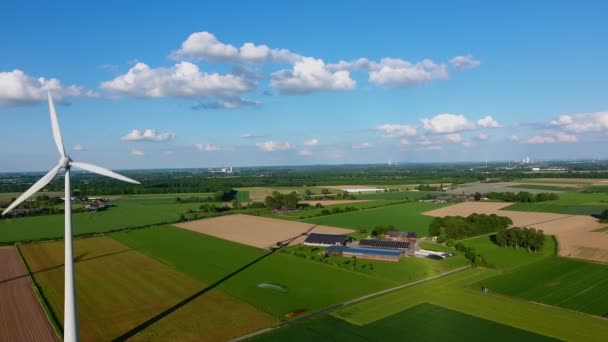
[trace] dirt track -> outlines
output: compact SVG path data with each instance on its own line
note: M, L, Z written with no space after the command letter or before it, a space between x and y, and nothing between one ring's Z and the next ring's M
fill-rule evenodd
M0 247L0 341L59 341L55 334L33 290L30 278L17 249L13 246Z
M499 210L512 204L511 203L497 202L465 202L424 213L426 215L438 217L459 215L466 216L473 213L488 214L495 214L508 217L512 219L514 226L540 228L546 233L557 237L559 244L559 255L564 256L599 261L608 262L608 233L592 231L607 225L601 224L593 217L584 215L568 215L548 213L523 212L503 210Z
M347 234L353 232L352 230L283 220L270 218L238 214L231 215L176 224L176 226L182 228L214 236L220 238L260 248L267 248L275 245L279 241L283 242L295 238L291 243L292 245L303 243L306 237L302 235L308 232L332 234Z

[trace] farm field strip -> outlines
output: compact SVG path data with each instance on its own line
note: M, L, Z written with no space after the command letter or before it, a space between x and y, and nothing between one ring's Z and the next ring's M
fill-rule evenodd
M277 246L277 242L289 241L292 245L304 243L306 233L347 234L353 232L352 230L284 220L248 215L236 214L175 224L176 227L182 228L251 246L265 249L273 246Z
M468 239L460 241L466 246L475 248L477 252L481 254L489 265L503 270L513 270L554 256L556 247L554 238L551 236L545 236L544 246L540 252L530 252L522 248L518 249L514 248L504 248L499 246L492 242L490 236L487 235Z
M207 340L217 341L226 340L272 325L275 321L272 317L238 300L189 277L110 238L99 237L75 240L76 270L76 288L81 340L104 340L123 339L164 341L169 339L180 340L192 340L204 335ZM63 315L63 242L46 242L19 246L55 315L61 322Z
M135 231L112 234L112 237L189 275L206 283L212 283L224 279L218 288L276 317L284 318L285 314L301 309L305 310L304 314L371 293L434 275L463 265L459 264L431 267L412 258L393 265L395 270L405 274L398 277L389 277L378 268L378 276L294 256L281 252L267 253L262 250L195 232L167 226L150 228ZM287 291L282 293L258 286L261 284L274 284L283 288Z
M322 341L326 340L337 341L401 341L406 335L408 340L429 341L478 340L480 336L492 336L493 341L550 341L554 339L487 320L427 303L423 303L393 315L363 326L357 326L330 316L326 316L277 330L254 338L249 341Z
M374 226L381 225L394 225L397 230L408 231L414 231L420 236L424 236L428 235L428 226L433 219L421 213L437 208L445 207L446 205L425 203L405 203L399 204L346 213L324 216L303 220L302 222L354 229L359 228L364 228L370 231Z
M591 216L575 215L567 215L547 213L521 212L502 209L510 205L510 203L500 202L466 202L424 213L426 215L441 217L453 215L467 216L473 213L494 214L511 218L514 226L526 226L541 229L547 234L556 236L559 243L559 255L564 256L599 261L608 261L608 234L594 231L605 226Z
M487 280L484 284L497 292L504 294L551 305L559 306L568 309L608 317L608 265L590 263L576 260L557 258L550 258L545 260Z
M0 307L0 341L55 341L59 340L35 293L29 274L16 247L12 246L0 247L0 296L1 300Z
M411 287L334 311L332 315L358 325L365 325L395 314L403 310L425 302L470 315L558 339L575 341L603 341L608 339L608 325L604 319L563 309L530 302L524 300L491 293L486 295L480 291L478 286L470 286L497 275L498 271L482 268L475 268L447 276L436 280Z

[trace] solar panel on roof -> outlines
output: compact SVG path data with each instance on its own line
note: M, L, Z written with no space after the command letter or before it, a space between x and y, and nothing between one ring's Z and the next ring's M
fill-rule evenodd
M370 239L364 239L359 242L359 246L365 247L388 248L392 248L405 249L409 248L409 242L405 241L382 240Z

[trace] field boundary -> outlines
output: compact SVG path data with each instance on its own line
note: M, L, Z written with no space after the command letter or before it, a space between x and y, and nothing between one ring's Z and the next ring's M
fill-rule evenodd
M53 330L59 339L63 339L63 330L55 312L54 312L49 304L47 299L41 288L32 275L31 270L18 245L15 246L19 254L20 258L26 269L33 288L34 292L39 304L44 312Z
M386 294L399 290L443 277L455 273L463 271L472 267L472 265L468 265L456 269L433 276L397 286L379 291L356 298L320 309L298 318L282 322L272 327L266 328L240 337L230 340L230 342L244 341L245 340L280 328L298 323L315 317L335 309L353 304Z
M303 219L296 220L296 221L301 222L305 222L305 221L314 219L322 217L337 216L346 214L350 214L354 212L361 212L384 208L389 206L393 206L402 204L413 203L419 203L416 201L411 201L395 200L396 203L387 203L387 204L369 208L360 209L356 211L347 212L335 213L336 214L323 215L315 217ZM372 201L374 200L370 200L368 201Z

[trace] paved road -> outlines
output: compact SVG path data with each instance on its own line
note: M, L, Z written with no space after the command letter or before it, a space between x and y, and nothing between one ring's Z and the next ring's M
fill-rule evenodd
M230 341L233 342L242 341L253 337L259 335L275 330L284 326L290 325L304 321L338 308L346 306L395 291L420 284L429 281L433 280L455 273L462 271L471 267L470 265L434 276L398 286L387 289L363 296L341 303L327 307L321 309L291 320L280 323L272 327L257 331L232 340Z

